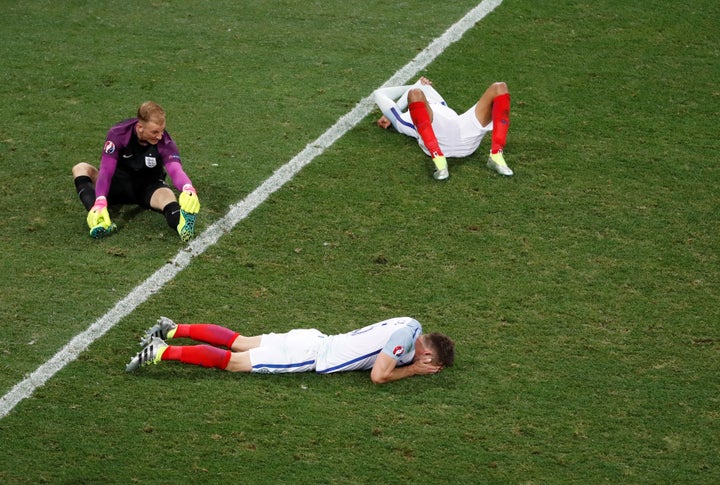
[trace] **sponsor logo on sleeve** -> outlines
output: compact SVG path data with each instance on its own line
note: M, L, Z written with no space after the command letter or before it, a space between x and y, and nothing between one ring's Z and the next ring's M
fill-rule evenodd
M404 352L405 350L403 346L399 345L394 347L393 352L392 352L395 357L397 357L401 356Z
M104 147L103 152L108 155L114 153L116 148L114 143L112 141L108 140L107 142L106 140Z

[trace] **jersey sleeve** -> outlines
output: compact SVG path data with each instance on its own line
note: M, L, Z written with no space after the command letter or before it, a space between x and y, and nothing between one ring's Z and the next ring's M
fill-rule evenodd
M170 161L164 162L166 171L178 191L182 191L183 186L186 184L193 184L183 169L182 164L178 161L180 160L172 159Z
M444 99L440 93L431 85L421 85L417 87L419 87L424 93L426 97L430 103L437 103L447 105L446 101Z
M111 182L117 166L118 154L118 149L115 141L109 136L105 142L101 158L95 191L97 197L103 196L107 197L110 187Z
M410 326L405 326L395 331L390 337L381 351L383 353L393 357L396 361L400 361L404 357L410 354L414 353L414 343L417 336L416 329Z
M162 158L165 169L177 190L182 192L182 187L186 184L192 184L190 179L183 169L180 155L176 144L166 130L161 141L158 146L158 152Z

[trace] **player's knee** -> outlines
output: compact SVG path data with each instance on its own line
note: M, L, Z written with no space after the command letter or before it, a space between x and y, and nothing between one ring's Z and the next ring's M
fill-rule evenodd
M509 92L507 84L504 82L496 82L491 86L493 87L494 95L497 96L501 95L506 94Z
M81 176L88 176L92 178L93 175L96 170L93 166L85 162L81 162L72 167L72 174L74 178Z
M421 89L417 88L413 88L408 91L408 98L407 98L409 103L421 101L425 103L426 99L424 92Z

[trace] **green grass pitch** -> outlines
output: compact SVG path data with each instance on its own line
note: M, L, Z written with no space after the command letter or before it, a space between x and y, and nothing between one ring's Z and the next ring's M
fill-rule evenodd
M168 283L1 419L0 483L393 483L720 483L720 308L718 120L720 114L718 2L506 0L422 71L458 110L471 106L491 81L507 81L512 95L512 122L505 157L517 175L507 180L485 168L489 137L473 157L450 161L450 181L433 181L431 165L412 140L374 127L375 110ZM126 208L114 214L120 232L103 241L90 240L69 168L79 161L97 163L106 130L150 98L167 108L168 124L203 203L198 225L204 231L476 5L477 1L431 2L256 1L52 2L3 2L0 23L0 241L3 277L0 283L0 388L4 395L183 249L160 215ZM139 336L161 314L186 322L214 322L251 334L312 326L334 334L393 316L414 315L428 331L442 331L457 340L457 366L440 374L374 387L367 374L250 376L170 364L124 373Z

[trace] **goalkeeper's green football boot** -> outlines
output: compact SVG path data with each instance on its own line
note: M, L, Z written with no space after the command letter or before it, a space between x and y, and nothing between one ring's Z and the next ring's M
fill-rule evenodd
M194 226L196 218L196 214L190 213L185 211L181 209L180 214L180 221L177 227L178 234L183 242L188 242L194 235Z
M97 225L90 229L90 236L95 239L100 239L108 236L117 231L117 227L115 223L107 225L103 223Z
M167 317L161 316L155 325L145 331L145 336L141 339L140 344L143 347L149 344L153 338L159 338L163 340L170 338L172 338L177 328L177 324Z
M90 236L95 239L103 238L110 235L115 232L117 228L116 224L111 222L108 214L107 210L104 210L102 215L96 220L97 224L90 229Z
M163 352L169 347L162 339L155 337L134 357L133 357L126 367L126 372L131 372L137 370L142 366L146 366L152 364L160 363Z

